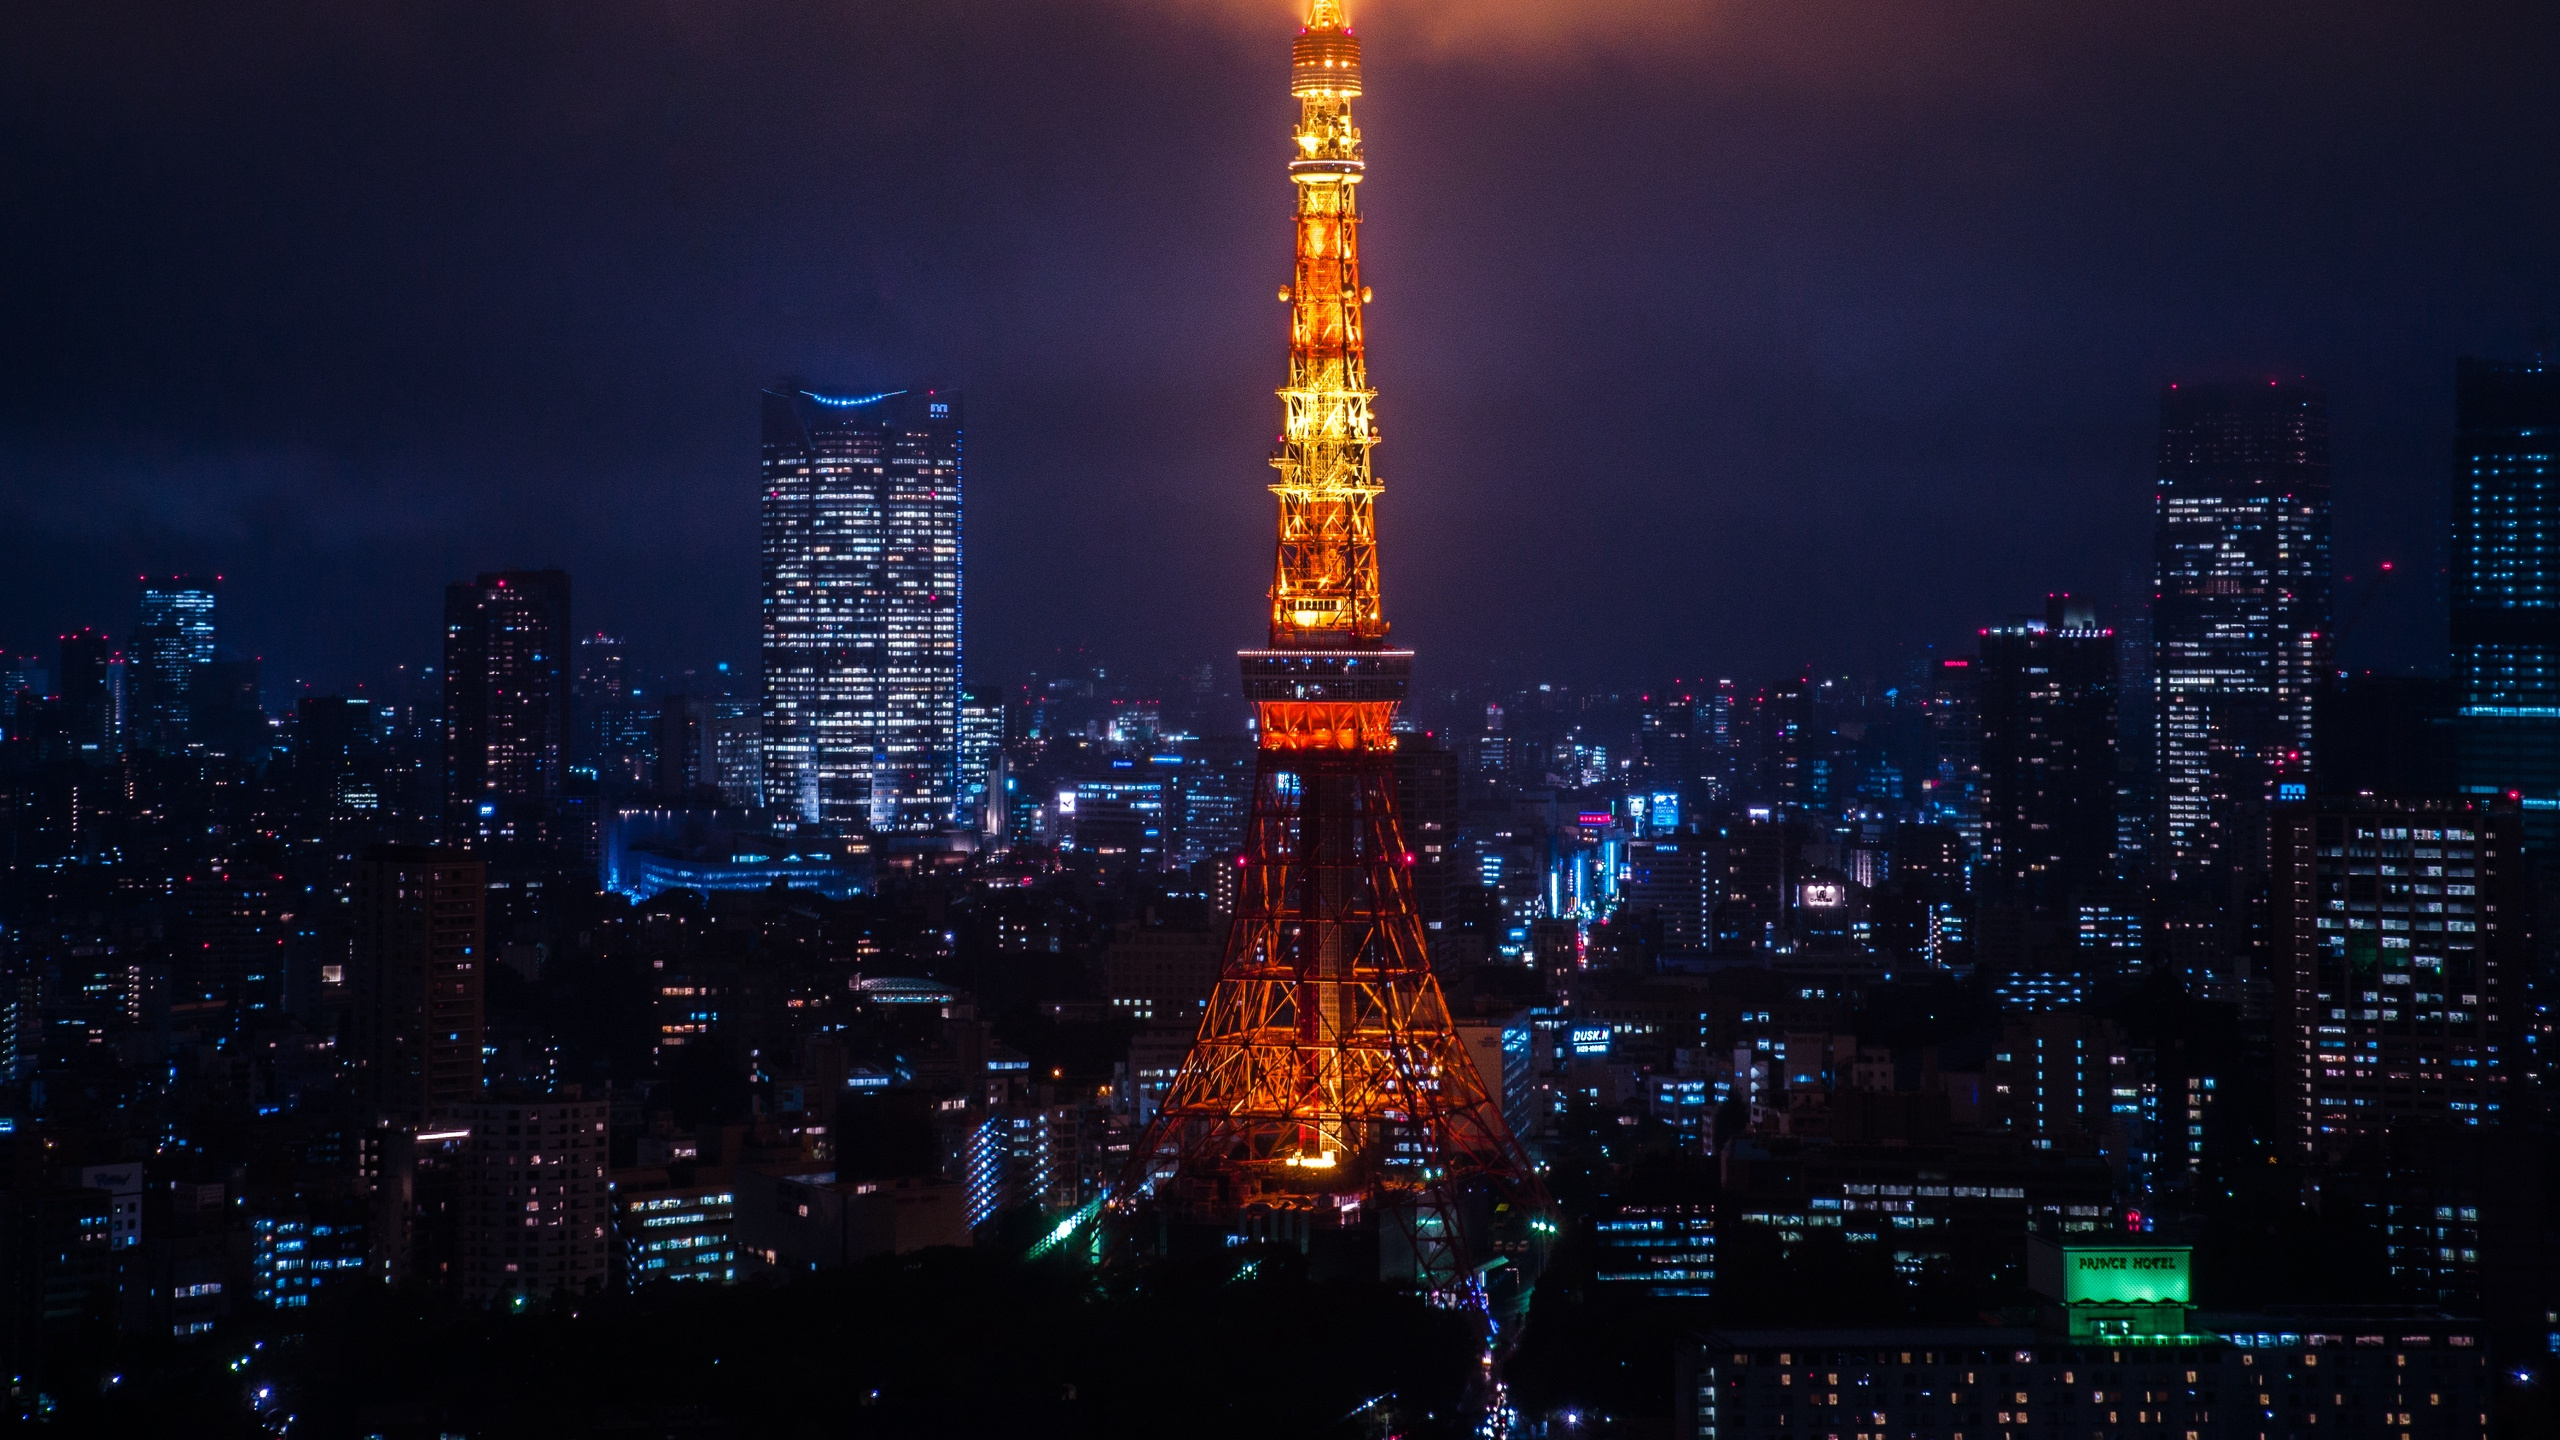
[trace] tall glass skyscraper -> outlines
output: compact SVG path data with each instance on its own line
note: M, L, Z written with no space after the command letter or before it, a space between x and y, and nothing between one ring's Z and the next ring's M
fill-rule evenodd
M962 633L962 406L957 393L925 391L837 397L786 384L765 392L763 404L762 634L765 795L783 829L820 825L890 831L928 830L953 824L959 790Z
M2163 393L2156 507L2153 682L2157 770L2164 811L2159 836L2162 866L2172 879L2254 861L2266 804L2314 764L2314 708L2328 665L2331 600L2331 519L2325 394L2317 384L2296 380L2168 386Z
M188 738L194 687L203 667L213 660L215 643L215 612L219 577L174 576L165 581L145 580L131 654L134 709L131 739L138 748L175 751L183 748Z
M2452 492L2451 609L2452 667L2460 705L2459 783L2466 792L2488 795L2517 792L2523 805L2527 843L2545 847L2560 840L2560 478L2553 473L2560 448L2560 372L2547 371L2539 360L2520 364L2464 358L2457 362L2457 440Z

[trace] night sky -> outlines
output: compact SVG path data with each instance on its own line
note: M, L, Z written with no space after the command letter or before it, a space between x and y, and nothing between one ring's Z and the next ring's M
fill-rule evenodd
M1271 526L1266 464L1284 358L1288 9L1281 1L249 0L218 5L84 2L11 7L0 25L0 647L34 650L82 622L129 631L140 572L221 570L227 637L267 659L270 682L350 683L434 654L441 583L481 569L559 564L574 573L580 628L611 627L654 666L753 659L758 386L786 373L855 391L938 384L968 393L968 638L973 676L1001 683L1069 648L1146 671L1258 641ZM2165 379L2306 373L2331 387L2340 570L2396 557L2409 577L2346 647L2356 664L2436 664L2454 356L2524 354L2560 308L2560 6L2286 0L2161 4L1367 0L1366 213L1389 612L1431 678L1641 683L1667 674L1877 671L2071 587L2117 602L2146 559L2156 391Z

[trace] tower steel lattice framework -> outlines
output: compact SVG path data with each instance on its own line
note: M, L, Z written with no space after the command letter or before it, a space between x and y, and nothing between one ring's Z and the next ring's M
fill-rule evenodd
M1240 653L1245 692L1257 715L1259 762L1223 967L1194 1044L1132 1161L1136 1186L1179 1215L1309 1226L1369 1217L1394 1222L1411 1241L1417 1279L1445 1285L1483 1256L1468 1234L1472 1194L1535 1195L1533 1172L1455 1029L1428 961L1396 799L1394 714L1407 692L1412 652L1389 647L1380 598L1372 392L1365 368L1357 195L1365 165L1350 102L1361 92L1360 46L1336 0L1315 0L1292 48L1292 90L1302 109L1289 168L1296 194L1294 275L1279 295L1291 312L1290 364L1276 468L1278 533L1266 648Z

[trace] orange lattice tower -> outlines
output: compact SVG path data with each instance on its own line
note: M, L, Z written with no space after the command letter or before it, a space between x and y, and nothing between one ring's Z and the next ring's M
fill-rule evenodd
M1529 1166L1455 1030L1428 962L1397 805L1392 719L1407 690L1412 652L1388 648L1380 595L1370 450L1376 441L1364 355L1357 196L1364 164L1350 101L1361 92L1360 47L1334 0L1317 0L1293 44L1292 90L1302 106L1290 171L1296 194L1294 277L1280 296L1291 308L1291 358L1273 492L1280 498L1268 648L1241 653L1245 694L1257 710L1259 764L1223 971L1195 1042L1135 1158L1137 1188L1178 1214L1236 1222L1269 1235L1303 1234L1309 1227L1392 1223L1408 1244L1416 1279L1445 1286L1483 1258L1489 1195L1521 1200L1535 1192Z

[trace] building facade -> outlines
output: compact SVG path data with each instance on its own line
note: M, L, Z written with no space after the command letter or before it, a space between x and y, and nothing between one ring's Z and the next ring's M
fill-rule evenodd
M134 712L131 741L139 748L158 750L182 749L189 735L194 687L203 667L213 661L219 577L174 576L165 581L144 581L138 622L130 649Z
M121 747L123 710L119 688L123 670L110 638L86 627L60 637L55 681L61 704L67 751L74 757L93 761L111 758Z
M611 1250L609 1188L607 1180L609 1101L583 1098L574 1088L559 1096L489 1099L460 1108L455 1118L472 1132L463 1152L459 1250L461 1293L471 1303L486 1304L595 1292L606 1284Z
M486 870L482 862L453 851L407 846L380 846L364 853L357 862L354 889L356 924L348 965L352 1000L347 1032L360 1095L375 1118L414 1127L443 1120L481 1099L484 1031Z
M564 791L570 757L572 679L569 577L561 570L496 572L448 586L445 606L444 748L448 834L465 842L544 839Z
M2463 800L2326 798L2280 807L2270 828L2270 919L2278 1032L2287 1049L2298 1143L2306 1153L2332 1153L2401 1121L2437 1121L2470 1126L2498 1124L2521 1071L2531 950L2520 814L2513 806Z
M1682 1348L1678 1433L1701 1440L1795 1440L1918 1435L1963 1440L2080 1440L2091 1435L2136 1440L2261 1440L2278 1435L2443 1440L2487 1436L2493 1377L2479 1328L2433 1316L2346 1315L2198 1317L2207 1329L2148 1343L2069 1341L2029 1329L1727 1331L1692 1341Z
M2560 478L2554 475L2555 447L2560 447L2560 374L2541 365L2464 359L2457 364L2457 440L2452 492L2451 649L2459 709L2458 773L2463 791L2481 796L2518 795L2529 839L2543 846L2560 839Z
M1712 1294L1715 1275L1715 1222L1711 1206L1623 1204L1611 1207L1593 1222L1600 1254L1593 1274L1602 1285L1626 1287L1655 1298L1706 1298Z
M371 1235L360 1214L333 1214L317 1218L304 1214L255 1216L251 1222L251 1266L254 1296L260 1303L279 1308L310 1307L315 1297L334 1299L343 1297L366 1281L370 1267Z
M2156 767L2162 799L2159 864L2172 879L2255 863L2259 820L2286 773L2305 773L2316 762L2312 713L2328 667L2331 600L2330 513L2326 403L2322 387L2300 380L2170 386L2163 392L2156 507L2153 622Z
M1976 881L1987 899L2057 910L2115 877L2117 744L2115 645L2112 632L2096 625L2094 613L2056 595L2045 619L1989 628L1980 635L1979 691L1982 858Z
M613 1188L614 1218L621 1245L626 1285L633 1290L658 1281L728 1282L738 1277L734 1182L725 1169L676 1179L660 1173L618 1178Z
M785 828L821 825L891 831L931 830L954 823L961 779L962 541L962 408L958 394L932 391L837 398L786 385L763 396L762 598L764 795Z

